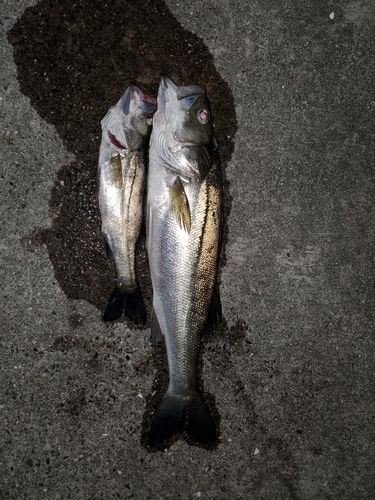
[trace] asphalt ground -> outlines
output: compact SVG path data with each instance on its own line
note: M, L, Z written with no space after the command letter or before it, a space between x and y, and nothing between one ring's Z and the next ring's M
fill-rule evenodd
M237 1L113 1L9 1L0 6L0 26L1 306L0 497L6 499L168 499L375 499L374 283L375 63L375 7L372 1L279 0ZM164 348L151 346L149 324L140 329L123 319L111 325L103 324L102 315L115 279L115 268L102 255L95 179L101 119L132 79L154 96L162 73L168 73L178 84L206 84L224 169L225 236L220 267L220 286L224 317L221 329L202 343L201 386L218 427L219 440L210 450L179 436L163 450L149 449L146 441L148 425L167 383L167 363ZM138 253L137 267L149 317L152 298L146 252Z

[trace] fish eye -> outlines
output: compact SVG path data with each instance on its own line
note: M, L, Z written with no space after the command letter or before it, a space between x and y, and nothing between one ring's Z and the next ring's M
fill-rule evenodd
M209 111L205 109L200 109L197 114L198 120L202 123L206 123L209 121L210 117L210 115Z
M148 116L147 119L147 124L151 126L153 123L153 118L152 116Z

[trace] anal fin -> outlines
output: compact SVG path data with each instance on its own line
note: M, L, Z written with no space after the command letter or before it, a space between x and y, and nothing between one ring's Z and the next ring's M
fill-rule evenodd
M155 311L153 309L152 313L151 326L151 330L152 342L154 345L163 341L164 337L157 318Z
M114 259L114 256L111 248L107 238L105 234L103 232L102 237L103 250L105 255L108 259Z

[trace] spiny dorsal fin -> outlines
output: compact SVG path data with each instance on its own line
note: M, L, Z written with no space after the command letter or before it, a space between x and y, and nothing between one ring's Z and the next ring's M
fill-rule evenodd
M190 233L191 229L191 217L189 205L183 185L179 177L177 177L173 185L169 190L170 198L172 209L179 227L188 233Z
M117 155L112 156L111 161L112 170L113 178L113 183L116 188L121 189L122 187L122 171L121 158L120 154L115 154Z

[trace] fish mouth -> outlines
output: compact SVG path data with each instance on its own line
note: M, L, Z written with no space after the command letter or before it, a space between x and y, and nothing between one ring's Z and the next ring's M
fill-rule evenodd
M171 79L167 75L163 75L165 76L162 76L161 81L159 87L157 102L158 106L158 109L165 110L165 104L168 99L167 98L167 94L169 89L173 90L172 91L172 92L176 92L177 87Z
M163 75L161 80L160 87L164 95L168 89L171 89L174 93L178 101L179 101L187 97L205 95L205 87L200 85L181 86L177 86L169 76Z
M168 75L163 75L161 79L160 85L163 91L165 92L169 87L176 91L177 90L177 86Z
M131 82L128 86L122 98L122 103L123 111L125 115L129 114L130 110L130 103L132 96L138 95L138 98L140 98L142 104L140 105L145 113L152 113L156 111L157 105L157 100L142 91L135 83Z

